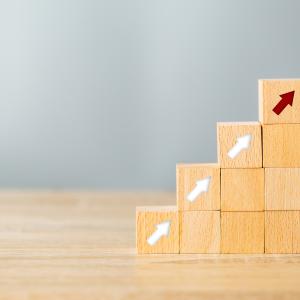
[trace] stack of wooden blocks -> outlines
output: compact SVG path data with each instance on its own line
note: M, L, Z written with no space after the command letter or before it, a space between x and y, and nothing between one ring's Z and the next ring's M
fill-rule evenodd
M139 254L162 253L300 253L300 80L259 80L259 98L260 122L217 123L218 151L218 164L177 164L177 206L151 207L136 207L136 232L137 250Z

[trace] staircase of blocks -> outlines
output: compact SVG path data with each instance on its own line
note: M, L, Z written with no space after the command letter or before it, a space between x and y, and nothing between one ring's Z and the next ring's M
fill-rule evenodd
M178 164L176 168L177 198L177 206L136 207L136 245L138 254L188 253L257 254L261 253L276 254L293 254L300 253L300 79L259 80L259 122L243 122L217 123L218 163L212 164Z

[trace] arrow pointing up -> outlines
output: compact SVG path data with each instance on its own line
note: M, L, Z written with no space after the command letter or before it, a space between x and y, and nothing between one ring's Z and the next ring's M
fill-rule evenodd
M293 91L283 94L280 95L281 99L278 103L273 109L273 112L277 114L278 115L280 115L283 110L289 105L292 106L293 104L293 102L295 91Z
M211 179L211 176L207 177L202 180L198 180L196 183L196 187L187 195L187 200L191 202L195 201L196 199L200 194L208 191Z
M164 222L156 225L156 230L147 240L148 244L152 246L155 245L158 240L163 236L168 236L169 234L170 229L171 221L166 221Z
M252 137L251 134L247 134L247 135L237 138L237 141L233 148L228 152L228 156L233 159L243 150L248 149L250 145Z

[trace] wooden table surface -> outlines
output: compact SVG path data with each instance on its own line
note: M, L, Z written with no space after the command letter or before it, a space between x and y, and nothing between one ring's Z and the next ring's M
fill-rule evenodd
M171 193L157 193L141 192L137 193L105 192L44 192L2 191L0 197L0 299L73 299L217 299L300 299L300 255L168 255L136 256L135 251L135 205L162 205L175 203L175 195Z

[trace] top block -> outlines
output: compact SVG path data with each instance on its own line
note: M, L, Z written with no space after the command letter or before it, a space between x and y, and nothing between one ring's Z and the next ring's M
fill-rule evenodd
M259 119L262 124L279 124L296 123L300 123L300 79L284 79L280 80L259 80Z
M221 168L262 168L262 144L261 125L257 122L237 122L233 123L227 122L229 123L217 123L218 147L218 160Z

